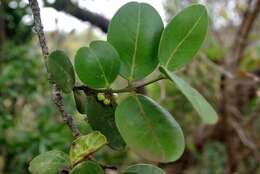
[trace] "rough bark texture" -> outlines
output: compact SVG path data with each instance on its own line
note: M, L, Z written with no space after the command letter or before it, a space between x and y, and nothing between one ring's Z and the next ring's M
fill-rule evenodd
M70 129L73 135L76 137L80 136L80 133L73 120L72 116L65 111L64 106L63 99L60 91L57 87L55 83L51 80L51 74L49 74L49 79L50 85L52 85L53 94L52 97L54 102L61 114L63 118L63 119ZM34 29L37 34L41 48L45 61L45 67L46 65L46 60L49 54L49 53L45 36L43 30L43 28L40 15L40 8L39 8L37 0L29 0L33 15L34 19Z

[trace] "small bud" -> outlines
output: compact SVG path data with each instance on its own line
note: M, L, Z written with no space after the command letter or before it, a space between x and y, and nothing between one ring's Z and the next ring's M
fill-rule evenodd
M110 100L108 99L106 99L102 102L106 105L109 105L110 104Z
M104 101L106 99L104 93L98 93L97 95L97 99L100 101Z

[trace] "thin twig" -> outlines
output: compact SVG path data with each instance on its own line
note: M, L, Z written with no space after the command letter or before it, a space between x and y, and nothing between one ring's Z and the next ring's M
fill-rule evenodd
M220 73L223 74L229 78L232 79L236 78L237 76L244 77L248 78L252 80L258 84L260 84L260 78L254 74L249 72L242 71L238 72L235 72L238 74L234 74L220 66L214 62L209 59L205 54L201 53L199 54L199 58L200 58L210 66L216 70Z
M74 90L82 90L87 94L105 93L127 93L135 91L140 88L144 87L153 83L159 81L163 79L167 79L163 76L159 76L159 77L154 79L150 81L144 82L140 84L136 84L132 86L127 87L122 89L93 89L86 86L76 86L75 85Z
M48 71L49 82L51 86L52 84L52 98L54 102L61 114L63 118L63 119L70 129L73 135L76 137L80 136L80 132L76 126L72 117L72 116L65 111L63 99L60 91L57 87L55 83L51 80L51 75ZM34 30L37 34L41 48L43 56L44 56L44 60L46 68L47 68L47 58L49 54L49 50L48 49L46 39L43 30L43 26L41 21L40 10L37 0L29 0L30 5L31 7L34 20Z
M248 38L251 31L260 11L260 0L254 0L256 1L249 0L248 2L248 6L243 16L244 16L241 24L235 36L235 38L232 46L232 50L230 58L226 59L226 64L230 66L233 70L237 67L243 58L245 50L248 44Z

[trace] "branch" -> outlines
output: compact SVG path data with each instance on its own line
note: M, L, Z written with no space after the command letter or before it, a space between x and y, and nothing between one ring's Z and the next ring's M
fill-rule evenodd
M53 100L58 109L62 115L63 119L70 129L73 135L76 137L80 136L80 132L76 126L71 115L66 112L64 108L64 104L62 96L60 91L57 87L55 83L51 80L51 75L48 71L49 81L50 85L52 85L52 91L53 89L52 98ZM40 15L40 9L37 0L29 0L30 5L32 10L34 21L34 29L37 34L41 48L43 56L44 56L44 60L46 68L47 68L47 63L46 63L49 53L45 36L43 30L43 28Z
M139 89L151 84L155 82L159 81L163 79L167 79L163 76L159 76L159 77L154 79L150 81L144 82L140 84L136 84L132 86L127 87L122 89L92 89L86 86L75 86L73 90L83 90L87 95L99 93L110 93L108 94L117 93L127 93L131 92L136 91Z
M80 8L69 0L57 0L53 3L48 3L46 0L45 5L48 7L52 7L57 10L59 11L63 11L83 21L87 21L93 25L99 28L104 32L106 33L108 30L109 20L102 16L85 9Z
M232 56L234 56L234 58L228 62L232 69L236 68L239 64L244 55L244 52L246 47L248 43L248 37L253 27L254 23L257 18L258 14L260 10L260 0L249 0L247 9L246 10L243 16L244 16L242 22L236 35L235 38L232 48Z

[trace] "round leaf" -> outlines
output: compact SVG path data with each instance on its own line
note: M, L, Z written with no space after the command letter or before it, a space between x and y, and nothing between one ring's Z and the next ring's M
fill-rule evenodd
M166 68L160 67L160 71L164 74L172 81L176 84L179 89L190 102L199 114L200 118L201 116L202 121L208 124L214 124L217 122L218 118L216 111L213 108L199 92L193 88L185 81L173 73L169 72Z
M93 88L104 88L104 87L108 88L110 85L116 78L119 72L120 66L119 56L117 52L108 42L102 41L95 41L91 43L89 47L83 47L78 50L75 57L75 68L80 80L85 84L90 87Z
M32 174L56 174L62 169L67 168L70 166L69 159L68 155L63 152L56 150L52 150L39 155L33 159L30 163L29 170Z
M124 174L128 173L143 174L166 174L163 170L153 165L149 164L139 164L131 166L126 169L125 168L125 172Z
M89 135L82 136L73 141L73 142L70 148L70 155L69 153L70 160L73 166L76 164L80 163L81 161L85 159L91 154L95 152L100 148L106 144L107 144L107 141L105 136L99 132L98 131L94 131L94 132L87 134Z
M49 55L47 63L48 69L48 70L51 74L52 78L60 89L65 93L69 93L73 89L75 82L75 76L73 67L69 59L65 53L62 51L58 50L53 52Z
M108 41L115 47L118 52L120 56L121 61L121 65L120 74L129 81L142 79L153 71L156 67L158 63L157 55L159 42L161 34L163 30L163 23L160 16L155 9L151 6L145 3L130 2L125 5L119 9L112 19L109 26L108 35Z
M202 44L204 40L207 33L208 25L208 17L206 8L202 5L193 5L186 8L176 15L172 20L167 26L163 32L160 43L159 50L158 54L160 63L162 65L171 71L175 70L180 68L191 61L191 60L195 55Z
M185 146L183 132L178 124L172 116L172 115L150 98L140 95L134 95L127 98L117 107L116 112L116 123L123 138L130 147L137 153L146 159L154 161L163 162L169 162L177 160L182 154Z
M101 102L97 101L96 97L94 96L88 96L87 99L88 99L87 104L87 111L88 121L93 129L99 131L106 136L107 139L110 147L117 150L123 149L125 147L125 143L117 129L115 122L115 109L117 104L113 101L110 105L105 105Z
M78 165L71 170L70 174L104 174L104 172L101 166L95 162L93 161L88 161L84 162Z

